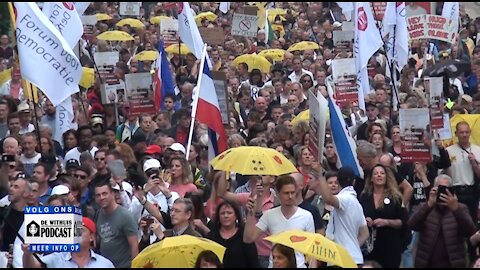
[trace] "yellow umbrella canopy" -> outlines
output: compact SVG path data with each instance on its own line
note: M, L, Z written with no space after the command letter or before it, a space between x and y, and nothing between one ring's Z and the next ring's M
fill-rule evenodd
M285 33L285 31L283 25L277 24L271 24L272 28L274 31L278 31L279 33L279 37L282 38L284 37Z
M310 110L305 110L301 112L296 116L292 119L291 124L294 126L298 124L298 123L302 121L309 122L310 120ZM327 118L329 118L329 111L327 107Z
M97 39L111 41L123 41L134 40L134 39L131 35L126 32L117 30L112 30L114 31L108 31L104 32L97 36Z
M171 17L160 15L161 16L157 16L150 18L150 23L155 24L160 24L160 21L163 19L167 19L171 18Z
M199 253L205 250L212 250L222 262L225 251L225 247L211 240L204 238L187 235L180 235L182 236L168 237L165 238L161 241L149 246L136 256L132 263L132 268L193 268Z
M156 60L158 56L158 51L148 50L147 51L143 51L138 53L134 55L132 59L139 61L154 61Z
M84 88L88 89L88 88L92 87L95 81L94 70L93 68L82 67L82 76L80 81L79 84L81 86Z
M317 260L329 263L344 268L357 268L357 265L346 249L342 246L328 239L324 236L320 234L302 231L303 230L291 230L267 237L265 239L273 243L277 243L291 248L310 257L316 258Z
M282 49L268 49L266 50L262 50L258 55L262 56L268 59L269 58L273 60L275 62L281 61L284 59L284 55L286 51Z
M240 56L239 56L233 60L233 63L237 68L240 63L246 63L248 66L248 71L251 72L254 68L258 69L262 72L265 73L269 73L271 64L264 56L262 56L255 54L245 54Z
M290 47L286 50L290 52L293 51L300 51L312 49L315 50L315 49L319 49L319 45L317 43L310 41L301 41L290 46Z
M229 171L239 173L243 175L273 175L277 176L298 171L295 167L285 156L274 149L254 146L242 146L240 147L232 148L225 151L216 157L211 162L211 164L215 170Z
M165 48L165 50L167 53L174 54L179 54L179 50L181 55L185 55L191 52L188 48L185 43L181 43L180 47L180 49L178 44L173 44Z
M130 18L125 18L127 19L123 19L116 23L117 26L131 25L129 26L136 28L141 28L146 26L140 21L141 20Z
M203 12L195 16L195 21L197 25L201 25L202 20L206 19L210 21L210 22L214 21L217 17L217 15L212 12L208 11L210 12Z
M98 13L96 14L95 14L97 21L100 21L109 20L113 18L109 15L104 13Z

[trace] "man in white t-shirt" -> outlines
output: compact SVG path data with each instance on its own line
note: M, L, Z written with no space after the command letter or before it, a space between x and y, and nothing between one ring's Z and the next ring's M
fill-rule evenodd
M446 172L452 177L454 189L459 201L467 205L473 220L476 224L477 218L478 196L475 183L475 177L480 180L480 147L469 142L471 132L469 124L464 121L457 123L455 133L459 142L446 148L450 157L451 166Z
M277 180L275 185L280 203L280 207L273 208L262 213L258 223L256 223L255 213L259 213L261 210L255 211L253 198L262 198L262 194L257 194L250 198L247 207L248 211L243 239L245 243L252 243L260 236L262 232L267 232L271 235L275 235L285 231L298 229L308 232L315 233L313 217L311 213L297 206L297 186L295 180L290 176L280 176ZM303 254L296 252L296 260L298 268L305 268L305 258ZM273 264L270 258L270 266Z
M89 151L93 158L95 156L95 152L99 149L97 147L93 146L94 147L91 146L93 134L93 129L89 126L80 126L76 132L76 136L78 141L78 146L68 151L65 156L64 161L67 161L72 159L77 160L81 165L80 158L81 153L86 152L84 151ZM64 166L65 168L65 163Z
M349 166L344 166L339 170L338 175L333 174L326 177L337 177L339 185L341 189L337 195L332 194L327 183L327 179L323 176L319 177L319 183L317 192L321 195L325 203L334 207L330 214L330 219L326 231L326 237L343 246L352 257L356 264L363 264L364 259L360 248L369 236L369 233L362 207L357 199L357 195L352 185L355 178L353 170Z
M292 82L300 82L300 77L305 74L308 74L312 79L314 78L313 73L305 69L304 70L302 66L302 62L301 58L298 57L293 59L293 71L289 74L288 78L290 78ZM314 82L314 86L316 83L317 82Z

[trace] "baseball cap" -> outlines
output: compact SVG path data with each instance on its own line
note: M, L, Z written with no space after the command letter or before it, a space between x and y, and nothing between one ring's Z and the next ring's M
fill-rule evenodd
M156 159L150 159L146 160L143 166L144 173L150 169L157 168L155 169L160 169L161 167L161 166L160 162Z
M133 186L127 182L123 181L122 184L123 190L124 190L131 195L133 194ZM117 191L120 191L120 186L118 184L114 184L116 185L112 187L112 188Z
M157 154L161 154L162 152L162 150L160 146L154 144L149 146L148 146L144 152L149 155Z
M463 95L462 96L462 100L466 101L467 103L471 103L473 100L471 96L466 94L465 94Z
M75 159L69 159L66 163L65 170L66 168L66 170L79 168L80 166L79 162Z
M91 233L95 234L96 232L96 226L94 222L89 218L87 217L83 217L82 220L82 225L86 227Z
M185 148L182 144L178 143L174 143L167 149L170 149L174 151L179 151L183 153L184 154L186 153L186 149Z
M54 187L51 192L51 196L56 195L65 195L69 193L70 191L69 187L68 187L64 185L58 185Z

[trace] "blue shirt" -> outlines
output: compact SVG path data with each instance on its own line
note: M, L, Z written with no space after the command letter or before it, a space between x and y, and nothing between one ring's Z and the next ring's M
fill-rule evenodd
M41 259L47 266L47 268L80 268L77 264L72 258L71 253L60 253L56 252L42 257ZM90 250L91 256L90 260L86 264L83 268L115 268L112 262L104 257Z
M46 193L40 196L39 197L39 201L41 205L46 205L47 202L51 194L52 190L52 189L53 188L49 187Z

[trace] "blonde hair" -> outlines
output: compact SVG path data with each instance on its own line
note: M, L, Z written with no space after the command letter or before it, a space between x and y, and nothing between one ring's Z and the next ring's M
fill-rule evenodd
M182 174L183 172L182 184L186 184L193 183L193 176L190 164L185 158L186 157L180 156L182 157L175 157L170 160L170 164L169 164L171 167L172 162L175 160L179 161L182 166Z
M120 157L124 163L125 168L127 168L132 164L137 162L135 156L135 155L131 147L127 144L123 143L120 143L115 146L120 154Z
M366 178L365 186L362 192L362 194L370 195L373 194L374 188L372 181L373 172L375 168L379 167L383 168L386 174L386 182L384 188L384 194L383 194L385 198L389 197L399 204L402 203L402 195L399 189L393 172L390 168L386 167L381 164L376 164L372 169L372 176ZM385 205L382 199L381 204L381 208Z

